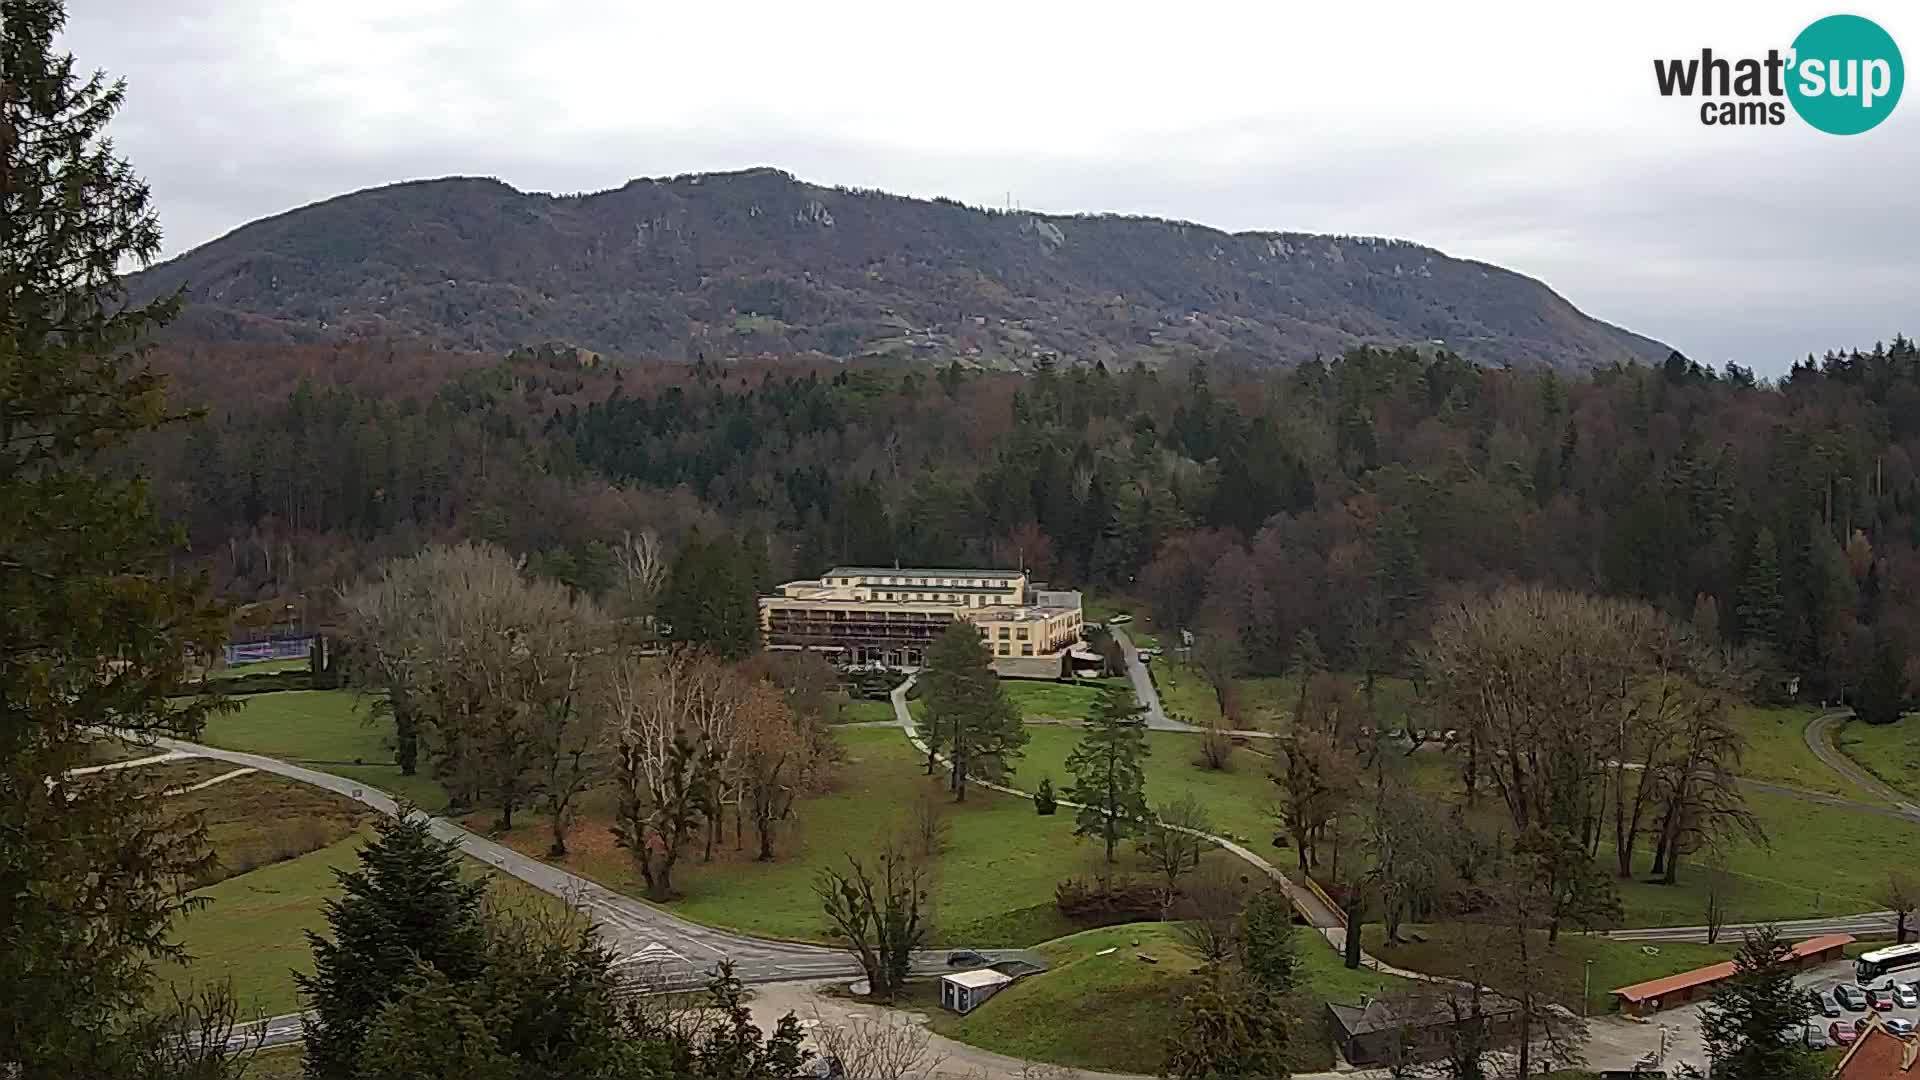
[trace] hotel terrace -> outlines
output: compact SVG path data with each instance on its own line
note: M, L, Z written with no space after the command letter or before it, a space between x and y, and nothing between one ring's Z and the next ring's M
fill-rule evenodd
M1066 654L1079 643L1082 631L1081 594L1035 587L1024 570L930 569L836 567L819 579L787 582L773 595L759 600L764 639L771 649L815 649L840 663L912 668L922 665L928 645L957 618L978 626L995 657L995 668L1003 675L1048 678L1060 675Z

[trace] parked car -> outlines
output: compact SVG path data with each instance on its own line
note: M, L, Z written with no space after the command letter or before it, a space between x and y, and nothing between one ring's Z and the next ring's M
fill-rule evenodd
M1859 1037L1858 1033L1849 1026L1844 1026L1837 1021L1829 1025L1828 1032L1829 1039L1836 1045L1843 1046L1852 1045Z
M1809 1050L1820 1051L1830 1048L1833 1044L1826 1034L1816 1026L1809 1024L1806 1028L1803 1043Z
M1864 994L1855 986L1843 983L1835 986L1832 993L1834 998L1845 1010L1853 1012L1862 1012L1867 1010L1867 1002Z
M1854 1020L1852 1026L1856 1034L1864 1034L1867 1029L1874 1020L1870 1017L1861 1017Z
M1149 663L1153 658L1152 654L1142 651L1137 653L1137 658L1141 664Z
M1108 620L1109 625L1124 625L1132 622L1132 617L1128 614L1121 613L1115 615Z
M985 956L973 950L967 949L962 949L949 952L946 958L946 964L950 967L975 967L986 966L989 962Z
M1892 983L1888 983L1878 987L1869 988L1866 992L1867 1003L1873 1010L1884 1012L1892 1011L1895 1006Z
M1920 992L1916 991L1914 984L1893 984L1892 989L1893 996L1897 1005L1901 1008L1920 1008Z
M1892 1034L1905 1038L1913 1035L1916 1029L1913 1021L1902 1018L1895 1017L1883 1019L1882 1024Z
M1836 1018L1841 1016L1843 1011L1840 1005L1830 994L1815 990L1810 990L1809 996L1814 1008L1819 1015L1826 1018Z

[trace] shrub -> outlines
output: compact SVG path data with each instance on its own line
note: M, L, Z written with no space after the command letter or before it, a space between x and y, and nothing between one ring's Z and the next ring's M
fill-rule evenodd
M1052 816L1057 812L1058 804L1050 778L1043 777L1036 791L1032 797L1038 815L1045 816Z
M1094 927L1141 921L1154 921L1161 918L1162 908L1159 890L1147 882L1117 881L1104 885L1086 882L1078 878L1069 878L1056 885L1056 907L1063 916L1083 925Z

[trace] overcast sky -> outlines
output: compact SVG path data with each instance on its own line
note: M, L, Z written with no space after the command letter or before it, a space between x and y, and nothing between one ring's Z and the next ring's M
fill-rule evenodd
M103 67L131 84L117 144L151 182L173 255L256 218L359 188L448 174L494 175L524 190L571 192L613 188L633 177L775 165L806 180L1058 212L1109 211L1177 217L1223 228L1358 233L1404 238L1539 277L1587 312L1668 342L1706 363L1733 358L1773 374L1804 353L1919 332L1920 90L1875 131L1843 139L1805 127L1704 128L1694 102L1657 96L1650 62L1657 56L1765 54L1817 18L1845 9L1874 18L1920 61L1920 5L1882 1L1850 9L1786 2L1446 3L1167 3L739 3L717 0L71 0L67 43L85 67Z

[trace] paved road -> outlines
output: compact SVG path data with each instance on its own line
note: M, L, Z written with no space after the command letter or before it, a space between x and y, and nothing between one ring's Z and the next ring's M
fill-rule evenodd
M1125 666L1139 702L1145 707L1145 719L1149 729L1154 730L1193 733L1203 730L1192 724L1171 719L1165 712L1146 664L1140 660L1138 651L1123 628L1108 624L1108 629L1123 652Z
M860 966L845 952L831 947L758 938L694 923L479 836L450 821L415 811L430 822L435 837L456 842L461 851L563 900L590 918L604 943L616 953L616 965L647 989L683 989L704 985L721 960L732 960L737 978L750 984L859 976ZM204 757L290 778L351 798L390 816L399 808L391 796L360 782L260 755L222 749L161 737L155 743L184 756ZM265 1028L265 1046L300 1039L299 1015L290 1013L248 1026ZM947 950L928 950L915 955L914 968L921 973L946 971ZM1032 958L1021 950L978 950L989 961L1016 955Z
M1920 823L1920 808L1905 794L1891 787L1872 775L1837 749L1830 738L1832 730L1853 715L1851 709L1839 709L1824 713L1809 723L1804 733L1806 745L1822 762L1860 787L1888 803L1897 810L1898 816Z
M1829 917L1782 921L1769 924L1748 923L1724 925L1720 931L1720 941L1737 942L1744 931L1758 928L1763 925L1773 925L1787 938L1797 939L1825 934L1842 933L1863 937L1891 936L1895 928L1895 915L1890 910ZM1671 927L1624 929L1607 932L1605 936L1621 940L1641 941L1706 942L1707 932L1705 926L1676 926Z
M648 979L672 987L700 985L721 959L731 959L742 981L759 982L855 975L859 967L846 953L828 947L767 940L710 928L678 917L486 839L444 819L429 817L434 836L456 842L463 852L562 899L587 915L598 928L603 942L615 951L619 964ZM280 775L346 796L391 816L398 808L390 796L363 783L259 755L162 738L155 741L167 748Z

